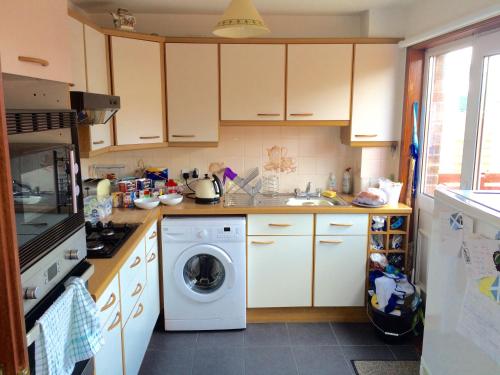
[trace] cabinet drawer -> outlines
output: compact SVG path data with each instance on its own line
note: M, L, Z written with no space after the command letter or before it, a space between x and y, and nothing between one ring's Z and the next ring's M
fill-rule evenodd
M111 313L110 319L103 325L103 331L104 345L94 358L95 364L95 375L123 375L122 358L122 348L121 341L122 343L121 327L122 319L119 307L117 305Z
M260 214L258 215L248 215L248 235L312 235L313 231L313 214L295 214L291 215L277 214Z
M152 250L153 246L157 245L158 243L158 226L156 221L155 221L148 230L145 236L146 246L145 251L146 249L146 254L147 253Z
M133 308L146 287L146 272L142 272L130 285L126 287L121 287L121 299L122 313L124 322L127 321Z
M316 235L367 235L368 229L368 214L318 214L316 217Z
M313 241L312 236L248 236L248 308L311 306Z
M104 292L101 296L96 302L97 308L98 308L101 325L104 325L109 318L113 311L120 303L119 297L120 295L119 290L119 286L118 275L116 275Z
M145 242L143 238L138 244L133 252L129 257L120 270L120 285L122 293L132 282L138 278L138 275L145 275L146 270L145 257Z
M314 301L314 306L364 306L366 259L367 236L322 236L316 238L315 250Z

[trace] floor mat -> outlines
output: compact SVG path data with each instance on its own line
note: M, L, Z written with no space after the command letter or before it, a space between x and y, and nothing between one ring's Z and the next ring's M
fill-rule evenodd
M357 374L360 375L418 375L419 373L420 361L352 361Z

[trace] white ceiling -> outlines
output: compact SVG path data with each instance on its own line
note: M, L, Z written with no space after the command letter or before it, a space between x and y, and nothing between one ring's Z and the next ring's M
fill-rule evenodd
M417 0L253 0L254 4L261 13L266 14L278 14L285 15L290 14L313 15L322 15L349 14L361 12L366 10L394 6L404 6L412 3ZM120 7L125 8L134 13L173 13L196 14L217 14L222 13L231 0L70 0L77 6L90 13L100 13L113 11Z

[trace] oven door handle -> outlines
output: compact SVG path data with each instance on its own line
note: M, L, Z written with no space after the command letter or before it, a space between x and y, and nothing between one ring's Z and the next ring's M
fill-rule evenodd
M33 344L40 334L40 326L37 322L33 327L26 335L27 345L28 347ZM94 266L92 265L79 277L86 283L89 279L94 273Z
M77 171L75 167L75 152L74 150L70 150L70 166L71 190L72 199L73 213L77 214L78 210L77 197L79 194L79 188L77 184L77 179L76 177Z

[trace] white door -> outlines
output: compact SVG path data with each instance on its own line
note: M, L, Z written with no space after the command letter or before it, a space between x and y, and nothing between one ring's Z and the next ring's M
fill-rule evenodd
M167 43L165 48L166 60L166 68L168 131L168 142L218 142L219 115L219 101L218 44L199 44Z
M470 38L428 51L426 56L425 97L423 102L420 140L422 145L419 168L420 176L416 202L416 227L417 237L416 282L425 289L429 240L434 202L434 190L439 183L453 189L468 189L489 190L500 189L500 164L498 160L498 151L500 147L500 128L498 124L500 116L500 92L498 83L500 79L500 32L493 32Z
M285 96L285 45L222 44L220 48L221 80L221 120L284 120Z
M352 44L313 44L309 45L293 44L288 46L287 73L287 120L350 120L350 108L353 48Z
M316 236L315 255L314 296L314 306L363 306L365 299L365 278L360 276L366 272L366 259L367 239L366 235L362 236Z
M313 241L312 236L248 236L248 308L273 307L295 307L312 305L312 275Z
M114 94L120 96L121 107L115 116L115 132L117 145L159 143L164 142L165 122L163 110L163 90L161 49L159 43L127 38L111 37L112 69Z
M184 295L193 300L199 302L212 302L219 299L228 293L234 285L235 281L235 277L242 277L235 274L235 267L229 255L222 249L216 246L207 244L201 244L192 246L184 251L177 260L174 267L175 272L174 279L177 287Z

